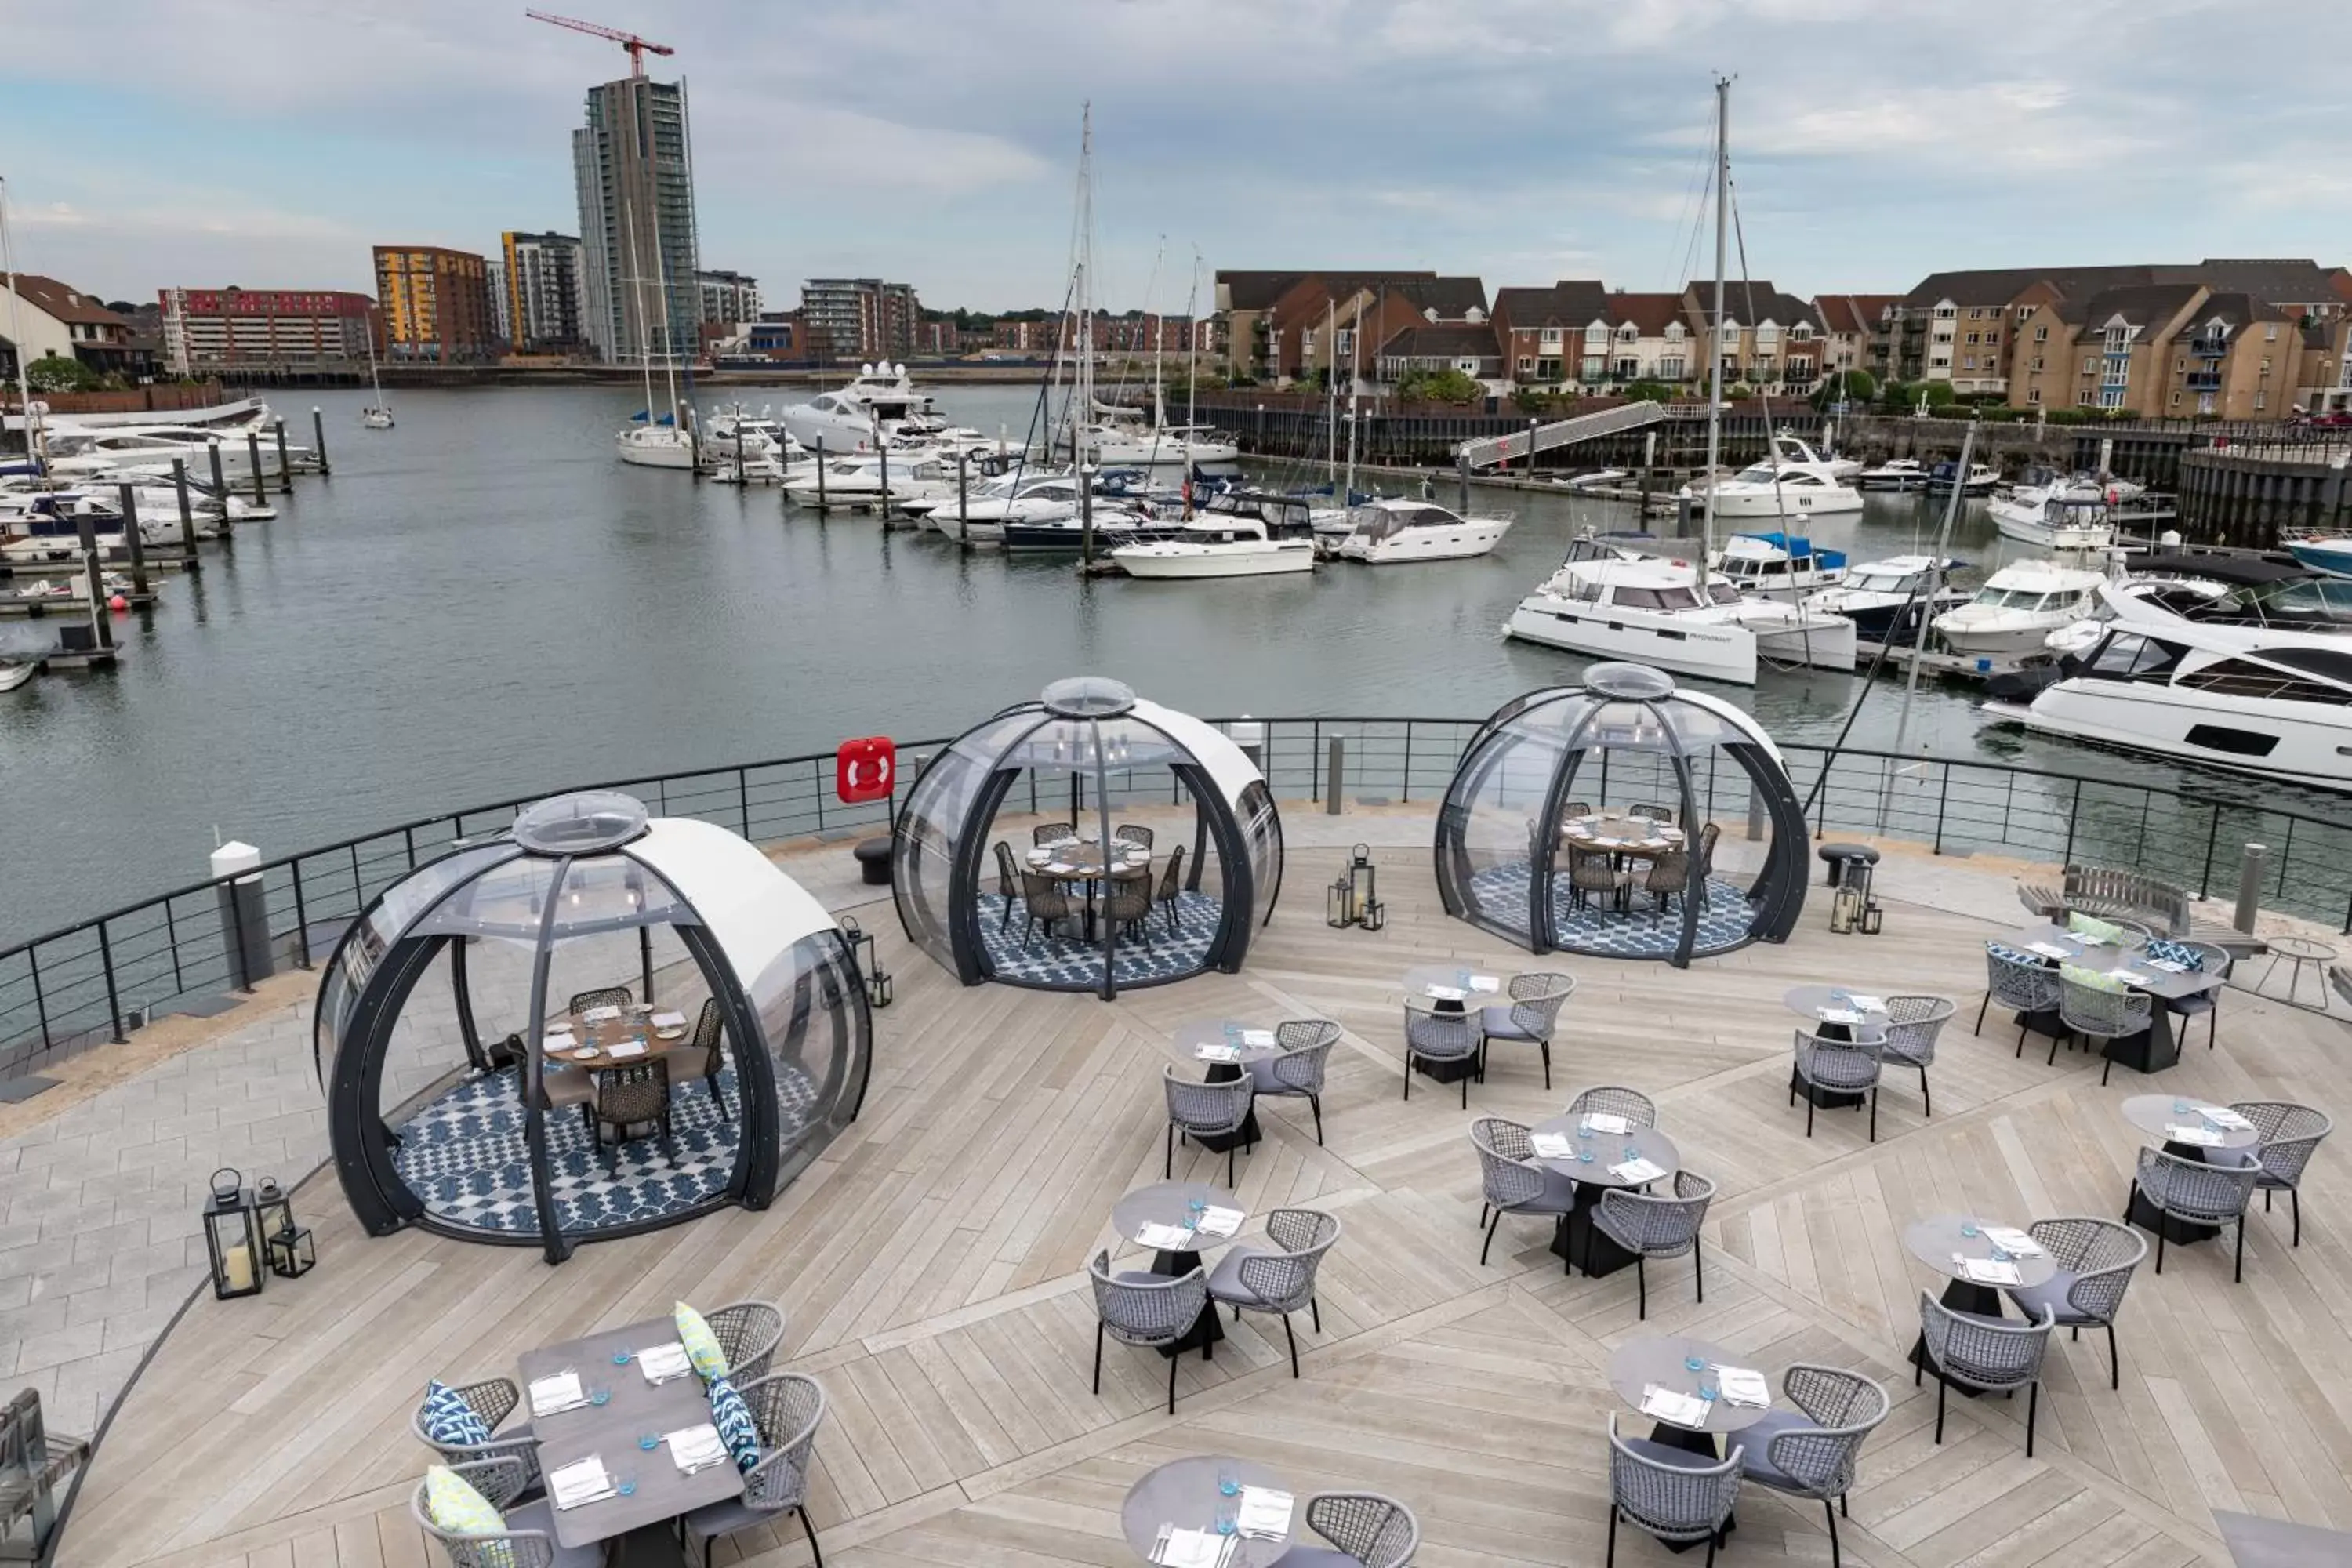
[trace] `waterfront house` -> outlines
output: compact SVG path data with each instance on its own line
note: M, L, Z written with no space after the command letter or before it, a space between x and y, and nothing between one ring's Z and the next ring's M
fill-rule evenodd
M1493 323L1506 374L1518 385L1554 387L1571 378L1580 350L1571 346L1571 338L1580 345L1589 325L1604 320L1609 298L1605 285L1596 279L1561 279L1548 287L1500 287L1494 295Z
M97 298L50 277L21 272L15 275L17 319L0 322L10 332L20 335L26 364L47 356L76 359L97 373L151 377L156 369L152 343L140 340L132 322ZM0 335L0 368L14 381L16 344Z
M1424 324L1405 329L1380 346L1376 359L1378 378L1391 385L1410 373L1456 371L1497 387L1506 378L1499 343L1490 325L1479 324Z
M1822 368L1824 374L1862 370L1883 383L1892 358L1893 309L1900 297L1890 295L1838 294L1817 297L1812 302L1826 336Z
M1724 354L1726 388L1742 384L1768 395L1808 395L1820 373L1826 335L1824 324L1811 303L1780 290L1767 280L1727 284L1725 293ZM1713 284L1694 280L1679 297L1686 328L1698 338L1697 373L1703 383L1708 371L1706 337L1713 320Z
M1219 269L1214 276L1215 337L1223 347L1223 367L1227 374L1272 380L1280 353L1270 320L1276 305L1304 282L1327 278L1374 284L1435 279L1432 270L1348 270L1337 273L1294 268L1290 269Z

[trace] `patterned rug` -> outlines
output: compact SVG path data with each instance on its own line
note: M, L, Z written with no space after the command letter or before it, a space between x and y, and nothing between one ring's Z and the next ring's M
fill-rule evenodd
M1575 907L1567 873L1559 870L1553 877L1554 921L1560 951L1633 959L1660 959L1671 957L1679 940L1683 916L1679 907L1662 912L1636 890L1631 911L1618 911L1601 900L1585 908ZM1727 950L1747 941L1755 913L1741 887L1718 876L1708 879L1693 947L1694 957ZM1522 860L1492 867L1474 876L1470 889L1483 913L1525 939L1528 921L1529 866Z
M978 916L986 963L994 978L1009 983L1044 987L1084 989L1098 985L1103 972L1100 946L1084 942L1071 924L1057 925L1054 936L1035 930L1024 947L1021 905L1013 900L1009 925L1003 923L1006 901L995 894L982 893ZM1166 906L1154 909L1148 945L1140 930L1125 938L1118 946L1112 971L1117 984L1128 984L1183 976L1203 970L1222 916L1222 900L1205 892L1183 891L1176 899L1176 929L1171 933Z
M586 1121L575 1107L551 1111L545 1121L551 1190L560 1229L575 1237L696 1209L724 1189L734 1167L740 1134L738 1116L722 1114L704 1081L683 1084L672 1092L673 1152L654 1137L634 1140L601 1155L593 1152ZM515 1068L469 1078L425 1106L401 1129L394 1168L436 1219L451 1225L499 1233L537 1235L538 1229ZM798 1069L781 1066L780 1105L785 1141L806 1121L814 1106L813 1086ZM729 1107L740 1114L735 1070L730 1062L718 1079Z

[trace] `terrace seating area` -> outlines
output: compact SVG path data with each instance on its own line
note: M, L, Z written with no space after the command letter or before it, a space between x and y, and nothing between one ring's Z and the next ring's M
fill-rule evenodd
M720 1206L687 1224L580 1247L563 1266L415 1228L369 1238L320 1181L299 1189L320 1263L258 1300L198 1300L159 1347L96 1453L66 1528L76 1567L390 1568L457 1560L418 1520L418 1405L428 1382L529 1381L533 1355L668 1317L673 1300L773 1304L773 1348L737 1337L764 1479L721 1512L688 1513L687 1562L887 1568L1137 1563L1188 1506L1213 1529L1221 1479L1295 1498L1288 1541L1366 1563L1948 1565L2087 1562L2173 1567L2224 1560L2214 1510L2352 1527L2352 1420L2324 1387L2352 1352L2341 1304L2343 1165L2325 1140L2343 1045L2338 1021L2240 991L2176 1060L2147 1075L2097 1050L2021 1050L2012 995L1985 996L1994 923L1904 901L1901 871L1880 868L1885 934L1832 938L1816 905L1788 936L1678 967L1526 949L1446 914L1425 852L1378 848L1386 928L1333 930L1307 900L1255 933L1248 969L1119 993L972 989L872 920L898 996L880 1016L865 1106L766 1208ZM2213 1171L2253 1162L2235 1218L2204 1237L2167 1184L2169 1211L2119 1224L2145 1150L2211 1131ZM1769 1409L1713 1402L1687 1432L1643 1405L1693 1362L1761 1374ZM1837 1080L1792 1108L1791 1019L1889 1069L1875 1101ZM1159 1248L1137 1238L1222 1194L1243 1214L1234 1235ZM1659 1165L1605 1183L1542 1136L1549 1121ZM1220 1116L1173 1121L1172 1079L1246 1085ZM1972 1274L2009 1226L2035 1241L2014 1287ZM1291 844L1292 874L1311 888L1340 873L1342 849ZM1213 1193L1155 1212L1128 1205L1169 1186Z

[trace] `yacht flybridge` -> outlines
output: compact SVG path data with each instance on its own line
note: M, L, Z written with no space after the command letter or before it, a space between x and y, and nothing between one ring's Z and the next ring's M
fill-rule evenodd
M1969 601L1935 616L1930 627L1953 652L1970 657L2015 657L2040 651L2048 634L2085 616L2095 603L2094 595L2105 578L2097 571L2063 567L2049 562L2025 562L1995 572Z
M1745 593L1769 595L1826 587L1844 579L1847 559L1843 552L1816 548L1809 539L1777 531L1732 534L1712 559L1711 565Z
M1513 612L1503 627L1507 636L1594 658L1643 663L1676 673L1752 686L1758 675L1757 639L1750 630L1720 612L1737 603L1737 592L1725 584L1719 604L1693 563L1617 552L1586 552L1584 559L1570 558Z
M803 447L830 453L860 453L873 450L877 442L896 436L937 437L950 433L945 420L936 409L932 396L914 386L904 365L882 362L861 365L859 374L845 386L819 394L804 403L786 405L782 414L782 426ZM977 439L974 432L955 432Z

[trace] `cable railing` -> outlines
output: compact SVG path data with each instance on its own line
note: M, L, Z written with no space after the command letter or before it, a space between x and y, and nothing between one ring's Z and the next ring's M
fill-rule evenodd
M2243 845L2266 847L2262 897L2267 908L2352 929L2352 822L2155 785L1999 763L1790 743L1780 748L1816 836L1868 835L1914 840L1937 855L1991 855L2026 862L2130 867L2205 896L2237 893ZM383 889L460 843L505 830L518 808L551 792L541 792L417 820L268 861L236 879L195 882L0 950L0 1079L16 1077L76 1048L113 1039L170 1011L207 1011L257 973L322 963L348 923ZM1218 721L1250 743L1275 795L1296 809L1324 805L1335 762L1345 802L1436 805L1482 721L1459 719L1283 718ZM897 795L853 806L835 798L831 752L676 773L643 774L572 787L618 788L641 796L656 816L688 816L723 826L757 843L864 836L887 826L926 756L948 742L904 742ZM1753 805L1745 771L1712 752L1695 759L1694 785L1704 815L1732 828ZM1675 784L1636 752L1600 752L1599 798L1673 798ZM262 878L268 909L266 952L239 952L239 926L221 912L228 881Z

